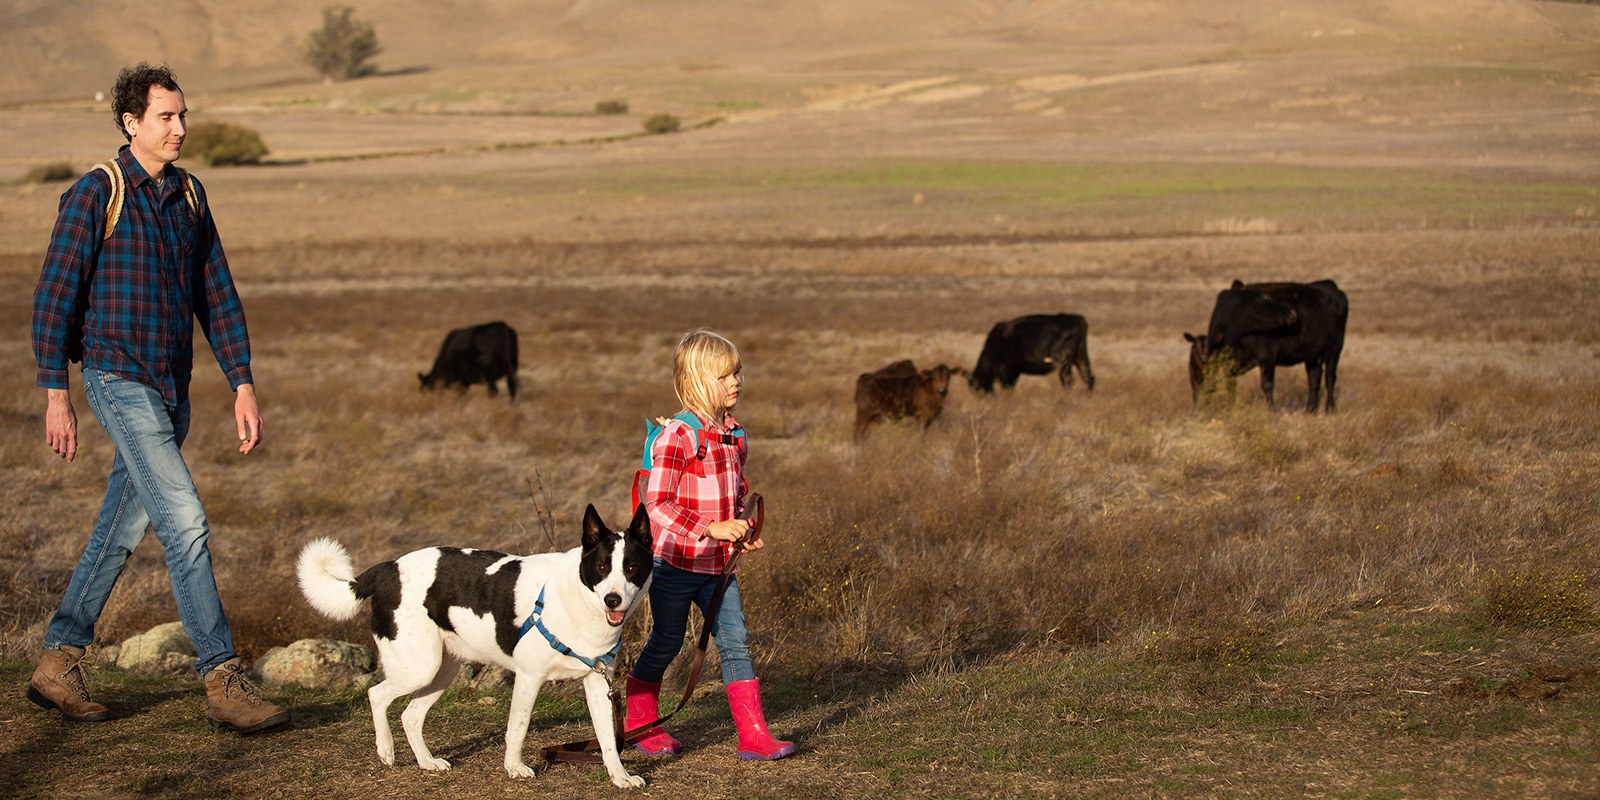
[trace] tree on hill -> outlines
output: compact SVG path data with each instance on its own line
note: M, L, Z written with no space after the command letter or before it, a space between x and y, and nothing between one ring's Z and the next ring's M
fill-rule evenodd
M306 60L328 81L358 78L376 72L376 66L366 63L383 50L378 43L373 24L353 19L353 8L346 6L330 6L323 9L323 27L309 34L306 44Z

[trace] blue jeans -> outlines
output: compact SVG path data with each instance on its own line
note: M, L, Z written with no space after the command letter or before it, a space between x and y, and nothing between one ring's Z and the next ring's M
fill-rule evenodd
M719 575L695 573L677 569L658 557L653 563L652 583L649 592L652 611L652 631L632 670L638 680L653 683L659 683L667 667L683 646L691 602L705 614L719 579ZM730 578L718 612L713 636L719 657L724 683L756 678L748 651L747 634L736 576Z
M196 487L179 450L189 429L190 407L186 398L176 406L166 406L157 390L110 373L85 368L82 376L90 410L115 443L115 456L103 503L88 543L74 571L64 597L45 634L44 647L57 650L64 645L87 647L94 639L94 627L125 564L151 526L162 545L179 616L197 651L196 671L203 675L235 655L231 634L217 590L208 545L209 529Z

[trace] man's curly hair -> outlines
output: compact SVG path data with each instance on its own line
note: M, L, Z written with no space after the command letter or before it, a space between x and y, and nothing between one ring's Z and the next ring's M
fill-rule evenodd
M131 114L137 119L142 119L149 103L149 92L152 86L158 86L168 91L178 91L179 87L172 71L167 65L152 66L144 61L135 66L123 68L119 73L111 95L114 124L127 140L132 141L123 122L123 114Z

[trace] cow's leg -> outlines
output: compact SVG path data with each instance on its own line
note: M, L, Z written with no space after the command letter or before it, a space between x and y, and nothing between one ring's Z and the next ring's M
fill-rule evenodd
M514 403L517 389L515 374L512 372L506 375L506 379L508 392L511 401Z
M489 378L485 380L487 388L488 396L492 398L497 397L498 393L497 379Z
M1275 372L1275 365L1264 363L1259 366L1261 377L1261 387L1269 408L1276 409L1274 398Z
M1323 364L1319 361L1309 359L1306 363L1306 370L1308 382L1308 396L1307 411L1315 414L1318 410L1323 372Z
M1063 389L1070 388L1074 382L1074 377L1072 373L1073 365L1073 358L1066 358L1062 360L1058 375L1058 379Z
M1080 373L1086 385L1086 390L1091 392L1094 388L1095 380L1092 372L1086 344L1078 349L1077 354L1076 363Z
M1332 413L1336 408L1336 397L1335 390L1337 378L1337 370L1338 360L1337 355L1328 360L1325 369L1326 393L1326 411Z

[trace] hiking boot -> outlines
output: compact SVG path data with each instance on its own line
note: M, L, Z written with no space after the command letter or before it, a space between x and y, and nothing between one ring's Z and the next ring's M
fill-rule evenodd
M64 645L61 649L44 649L39 663L30 680L26 696L41 707L58 709L68 721L104 721L110 716L105 706L92 702L87 687L87 675L81 663L85 656L85 648Z
M246 676L239 658L232 658L205 674L204 681L208 706L208 720L214 729L220 728L245 734L284 724L290 720L290 711L266 701Z

